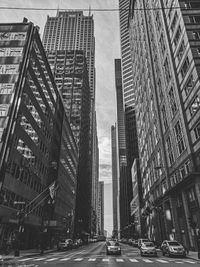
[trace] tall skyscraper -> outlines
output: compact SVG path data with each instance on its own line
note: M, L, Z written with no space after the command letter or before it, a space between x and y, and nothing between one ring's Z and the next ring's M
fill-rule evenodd
M84 226L84 232L94 232L94 228L96 228L95 222L97 222L96 217L97 215L93 213L98 211L96 209L96 204L94 201L94 196L98 194L98 187L93 186L99 178L97 169L98 161L98 153L97 130L95 110L95 49L94 26L93 15L84 16L82 11L58 12L56 17L48 17L44 30L43 41L47 53L51 53L57 51L83 51L86 60L88 72L90 93L90 104L87 105L90 107L90 131L85 139L89 141L89 147L83 153L89 152L89 159L87 163L89 170L87 177L88 194L84 196L83 179L77 179L82 185L81 187L77 186L80 191L76 194L88 199L88 203L85 207L90 207L90 214L86 220L87 222L90 216L90 226ZM73 82L69 80L63 89L63 83L58 81L62 79L62 74L61 72L57 80L58 87L61 92L68 91L67 87ZM82 102L75 101L77 103L71 103L71 114L77 117L78 114L78 105L81 106ZM67 95L62 94L63 98L70 103L70 98L74 98L76 94L74 90L74 96L67 93ZM81 218L76 217L76 228L78 229L78 220L83 227L85 221ZM71 64L70 59L68 63L64 61L58 63L61 65ZM82 211L85 209L80 208L80 211L85 215L88 213ZM74 75L73 81L77 79ZM72 125L75 131L76 126ZM80 119L76 118L75 122ZM83 122L82 126L85 130ZM81 206L83 202L79 202ZM87 157L83 158L86 160Z
M64 11L58 11L56 17L47 17L47 21L44 29L43 40L43 44L46 51L63 50L82 50L85 52L85 56L87 60L87 65L88 69L91 97L93 99L95 99L95 47L94 28L94 24L93 15L84 16L82 11L72 11L68 12Z
M127 157L126 143L125 132L125 118L123 102L122 80L121 65L121 60L119 59L115 59L115 81L116 87L117 109L117 124L118 136L118 140L119 174L119 197L120 209L119 207L120 215L120 226L121 234L122 236L125 228L125 227L129 225L130 210L128 194L128 180Z
M92 149L93 147L92 156L92 160L94 163L92 169L92 188L91 205L92 209L91 220L91 232L94 234L92 235L97 235L98 233L99 228L98 219L98 209L99 201L98 196L99 188L99 153L98 142L97 131L93 136L93 142ZM95 131L97 128L96 123L96 114L95 112L93 122L96 124L92 127Z
M113 199L113 236L117 238L119 233L119 186L118 167L118 157L117 148L118 150L117 143L117 130L116 125L111 127L111 140L112 158L112 173Z
M125 131L127 150L127 156L128 176L129 174L128 183L128 189L129 187L128 193L129 203L132 199L132 189L131 174L131 170L134 160L134 159L138 158L138 153L137 130L136 126L135 105L135 92L133 84L132 62L131 57L131 50L130 45L128 24L129 6L129 0L119 0L119 6L120 28L121 54L122 66L122 81L123 93L125 116Z
M90 139L88 138L90 135L90 123L91 117L90 110L91 104L90 91L86 59L82 50L58 50L54 51L47 51L47 57L50 65L58 88L62 96L66 115L68 119L78 147L78 155L77 188L75 220L75 233L80 234L81 229L90 233L91 226L90 225L91 217L92 179L90 161ZM81 225L77 222L82 221ZM86 190L87 194L84 193Z
M98 220L99 230L98 234L100 235L104 235L104 182L100 181L102 182L99 182L99 184L98 189L99 187L98 196Z
M63 233L66 229L62 221L66 218L66 214L70 214L70 221L73 221L74 215L76 186L78 154L77 146L64 110L63 102L58 91L43 48L37 28L31 23L25 22L23 23L0 24L0 128L0 233L0 247L4 246L3 241L19 237L24 249L33 248L34 244L40 244L40 231L45 229L44 221L48 221L49 226L44 235L45 241L49 243L55 232L51 227L52 223L59 228L58 232ZM59 185L59 193L55 199L54 196L56 185ZM68 229L72 234L74 224L69 224ZM18 235L19 223L24 234ZM24 216L20 219L19 214Z
M200 225L199 211L200 207L200 184L199 180L200 170L200 100L199 42L200 38L200 1L180 1L176 0L168 1L148 1L130 0L129 23L130 24L134 84L137 95L136 103L137 109L137 121L139 142L143 197L145 204L143 215L151 219L146 221L149 237L158 240L173 238L191 248L197 248L193 234ZM154 214L153 219L150 212Z
M120 25L120 30L121 50L121 57L122 61L121 66L122 64L122 74L123 92L124 102L127 106L134 106L135 102L135 94L133 86L132 64L131 57L131 53L129 35L128 23L129 7L129 0L119 0L119 5Z

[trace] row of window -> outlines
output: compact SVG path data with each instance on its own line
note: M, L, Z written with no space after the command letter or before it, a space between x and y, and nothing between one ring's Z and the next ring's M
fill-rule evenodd
M40 181L40 179L35 177L34 172L32 174L31 171L34 171L34 167L30 169L29 167L20 166L14 161L12 160L8 162L8 165L6 171L12 175L15 179L20 181L28 187L35 191L36 192L40 193L42 192L44 188ZM39 162L38 163L39 165Z
M186 148L185 145L183 133L181 127L180 121L178 121L175 125L174 129L174 133L176 138L176 142L178 149L178 155L181 155L185 149ZM166 145L168 157L169 165L172 165L174 162L175 161L174 156L174 151L171 140L170 136L169 135L166 141Z
M173 187L178 183L182 181L191 171L191 163L188 159L174 174L170 176L170 186Z

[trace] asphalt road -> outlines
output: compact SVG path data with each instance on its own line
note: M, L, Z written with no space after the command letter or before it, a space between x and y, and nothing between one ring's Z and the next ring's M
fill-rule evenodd
M181 265L186 267L200 265L197 261L185 258L173 258L163 257L160 252L157 257L141 257L138 249L127 245L122 244L122 255L111 255L107 256L105 249L105 242L97 242L89 245L68 251L58 251L47 254L24 258L15 259L15 262L10 263L10 265L6 265L4 266L29 267L36 267L45 266L52 267L56 266L79 267L107 267L105 266L114 267L131 267L135 266L136 267L150 266L157 267L166 266L172 267Z

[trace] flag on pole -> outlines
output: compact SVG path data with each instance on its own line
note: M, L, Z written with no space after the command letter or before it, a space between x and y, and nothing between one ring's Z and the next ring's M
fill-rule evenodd
M49 186L49 190L50 196L53 200L55 198L56 186L55 188L56 182L55 181Z

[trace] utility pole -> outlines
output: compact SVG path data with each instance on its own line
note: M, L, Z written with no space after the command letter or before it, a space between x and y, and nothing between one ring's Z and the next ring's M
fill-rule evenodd
M24 207L25 208L21 208L17 213L18 221L18 231L16 235L16 238L14 243L14 247L15 251L14 252L14 256L20 256L20 240L21 234L24 230L25 213L24 210L25 212L26 206L26 202L24 201L14 201L14 205L23 205Z
M59 186L60 185L56 185L55 181L50 185L42 192L33 199L28 203L27 203L24 201L14 201L14 205L21 205L24 207L20 209L19 209L17 213L18 221L18 230L14 246L15 250L14 255L16 256L20 256L20 241L21 233L24 232L24 226L25 218L31 213L42 203L50 196L53 199L55 196L55 192L58 190ZM42 218L42 230L44 225L44 220ZM43 254L43 248L42 246L41 251ZM53 198L52 195L52 190L53 192Z

